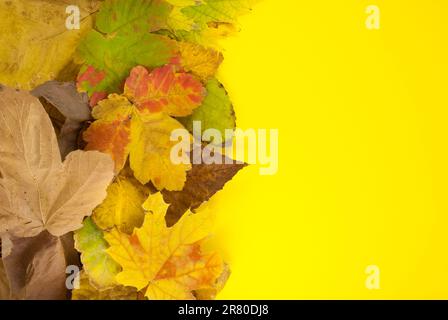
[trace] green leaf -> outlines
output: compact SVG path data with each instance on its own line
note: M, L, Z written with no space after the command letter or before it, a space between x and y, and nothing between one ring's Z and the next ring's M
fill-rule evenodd
M74 236L75 242L75 247L81 254L81 261L83 264L85 271L88 275L92 286L98 289L106 289L111 288L117 285L115 278L115 275L120 272L121 268L105 251L109 246L103 236L103 231L98 228L92 220L91 218L84 219L84 227L76 231Z
M192 19L198 24L205 25L211 22L217 22L236 23L237 18L242 15L251 11L251 7L259 0L205 0L204 3L198 5L185 7L182 11L186 16Z
M108 34L117 33L128 36L137 33L157 31L165 26L167 18L172 10L172 6L165 1L161 0L106 0L96 18L96 26L98 31Z
M225 130L230 129L234 130L236 126L236 120L233 106L223 85L216 79L212 79L206 84L207 95L202 105L194 111L194 113L190 116L178 119L185 127L185 128L191 132L193 131L193 121L201 121L201 134L208 129L216 129L220 131L222 137L225 137ZM223 141L213 141L216 143L220 143Z
M132 68L137 65L141 65L150 68L162 66L170 62L177 52L177 47L174 41L165 36L149 33L163 27L171 10L171 6L160 0L137 0L133 1L123 0L108 0L104 4L98 14L95 30L90 31L80 44L77 50L77 54L83 64L78 77L78 90L87 92L91 98L91 107L110 93L121 92L124 81Z

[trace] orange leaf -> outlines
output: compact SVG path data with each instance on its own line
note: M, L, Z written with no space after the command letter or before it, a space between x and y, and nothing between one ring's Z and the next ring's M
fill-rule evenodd
M176 67L173 65L168 65L154 69L150 74L146 68L140 66L134 67L125 83L124 94L139 108L140 112L163 112L173 116L186 116L191 114L195 108L199 107L206 95L206 91L200 82L191 75L186 73L176 73Z

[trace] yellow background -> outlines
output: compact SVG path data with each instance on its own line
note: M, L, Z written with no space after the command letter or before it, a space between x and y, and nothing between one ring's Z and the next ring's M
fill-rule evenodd
M316 299L339 298L369 299L410 298L448 298L448 152L447 78L448 74L448 1L412 0L363 1L359 0L265 0L241 20L241 33L223 43L226 55L219 76L228 90L235 105L239 128L279 128L279 173L274 176L260 176L256 165L239 173L211 203L219 213L215 236L234 271L219 299ZM365 288L365 267L373 264L381 268L381 289L372 291ZM365 9L372 3L381 8L381 31L367 30Z

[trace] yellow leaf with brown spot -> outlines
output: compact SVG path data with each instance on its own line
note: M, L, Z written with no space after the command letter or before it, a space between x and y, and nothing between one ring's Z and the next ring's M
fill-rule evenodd
M157 193L148 197L142 207L147 211L143 227L135 229L131 236L120 232L116 229L105 233L105 238L110 246L106 252L124 269L115 277L120 284L137 288L139 290L145 289L145 296L149 299L196 299L193 292L214 287L224 268L223 262L217 253L205 253L202 247L204 240L210 233L213 222L213 218L210 212L206 210L193 214L189 211L173 226L167 229L165 221L165 216L168 205L164 202L161 194Z

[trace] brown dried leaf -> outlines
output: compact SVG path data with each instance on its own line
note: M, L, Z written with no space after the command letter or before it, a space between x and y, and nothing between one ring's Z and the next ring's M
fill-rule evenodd
M92 152L76 151L69 154L63 164L54 131L49 118L38 99L26 92L0 87L0 138L2 142L0 148L0 233L8 232L15 236L32 237L45 230L56 236L61 236L82 226L83 217L91 214L93 209L106 197L106 189L113 177L113 162L109 156L98 152Z
M9 300L11 295L10 294L9 280L8 280L4 267L2 259L0 259L0 300Z
M170 191L162 190L163 197L166 203L170 204L166 217L166 221L168 226L175 224L184 213L189 209L193 210L197 208L204 202L208 200L217 192L223 188L225 184L229 181L243 168L248 165L244 163L236 163L234 160L232 164L225 164L231 160L223 155L221 164L193 164L192 169L187 172L187 179L184 187L182 191Z
M27 238L16 238L12 239L13 245L12 251L10 255L3 259L4 269L10 283L11 293L11 298L16 299L36 299L45 300L49 299L54 300L65 299L67 292L65 285L66 274L65 273L66 263L63 246L59 238L55 237L45 231L35 237Z
M62 158L64 159L68 153L76 149L77 149L77 139L83 123L91 119L91 111L89 105L89 100L86 93L80 93L77 91L75 83L69 82L65 82L49 81L31 91L31 94L39 98L42 98L57 110L65 119L58 135L58 142Z

